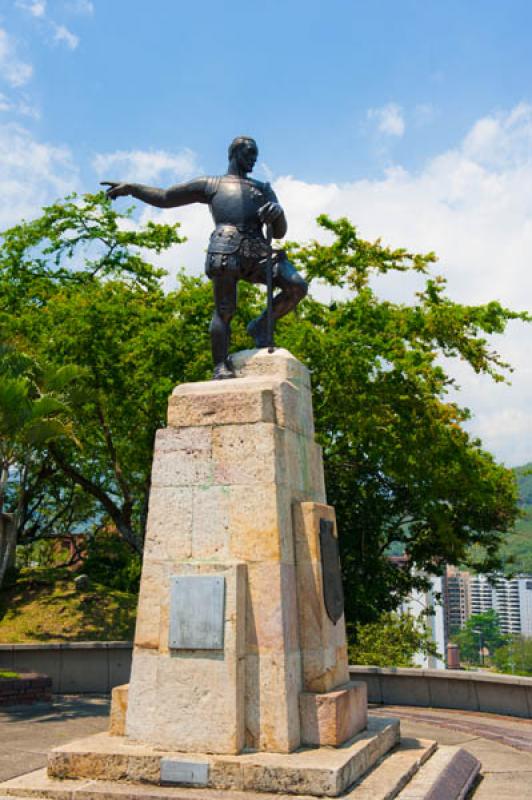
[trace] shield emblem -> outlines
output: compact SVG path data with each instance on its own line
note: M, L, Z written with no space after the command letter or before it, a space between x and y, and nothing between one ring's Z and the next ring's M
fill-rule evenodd
M344 597L341 573L338 541L334 534L334 525L332 521L320 518L320 545L323 581L324 602L327 613L333 624L337 623L344 611Z

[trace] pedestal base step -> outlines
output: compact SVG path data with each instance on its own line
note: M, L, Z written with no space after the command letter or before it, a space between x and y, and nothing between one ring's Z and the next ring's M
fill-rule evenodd
M413 779L398 796L398 800L451 800L465 800L480 771L481 764L475 757L465 750L457 746L440 747L435 754L417 773Z
M217 755L169 752L105 733L95 735L54 749L48 755L48 774L54 778L87 778L108 781L132 781L154 784L171 783L234 791L270 792L337 797L369 770L398 743L400 734L399 720L370 716L367 729L338 748L324 747L304 748L289 754L259 752L236 755Z
M382 760L366 775L341 795L342 800L427 800L459 800L464 797L478 771L478 762L470 764L458 783L449 776L449 766L465 765L463 754L470 755L455 747L442 747L435 754L436 744L425 740L406 739L390 754ZM0 785L0 800L11 800L15 797L29 797L50 800L290 800L294 795L285 793L267 793L251 791L159 786L142 783L80 779L64 779L50 778L43 769L9 781ZM299 800L316 800L313 795L300 795Z

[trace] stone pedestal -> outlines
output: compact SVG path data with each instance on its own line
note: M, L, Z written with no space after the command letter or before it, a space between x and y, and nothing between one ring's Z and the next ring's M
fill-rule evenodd
M57 800L77 796L86 800L137 798L187 800L276 796L341 796L350 786L357 797L394 798L435 747L425 742L407 760L400 751L380 764L399 742L399 721L373 717L368 722L365 684L349 682L334 510L326 504L321 451L315 441L308 371L285 350L241 352L234 357L238 379L177 386L169 402L168 427L157 434L131 679L130 685L114 689L110 730L54 749L48 756L48 769L2 785L0 794ZM473 764L452 798L458 798L477 767Z
M302 719L309 720L309 699L300 704L300 694L328 692L349 683L344 618L333 624L325 611L319 537L319 519L331 520L336 535L333 509L326 505L321 449L315 442L310 383L307 369L285 350L242 352L233 357L238 379L179 385L169 400L168 427L157 433L139 605L125 732L129 739L183 751L236 754L246 748L274 752L291 752L326 728L329 743L331 724L314 726L313 733L302 733ZM217 576L222 578L225 611L218 632L218 645L204 647L193 639L172 645L172 626L201 626L194 616L206 609L171 608L171 584L181 577ZM337 745L365 726L365 711L354 715L358 723L334 724ZM319 703L321 718L328 707L335 720L339 709L337 695L328 702L324 696ZM356 694L349 685L344 691L343 715L350 714Z

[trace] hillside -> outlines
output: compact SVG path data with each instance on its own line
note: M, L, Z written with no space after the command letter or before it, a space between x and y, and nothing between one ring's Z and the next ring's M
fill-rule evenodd
M25 642L68 642L94 640L129 640L133 638L137 600L137 594L116 590L91 581L87 591L77 591L74 585L73 576L65 570L52 570L43 568L23 569L15 585L7 586L0 594L0 643Z
M524 514L523 518L517 523L515 531L509 533L503 550L509 570L532 573L532 462L519 467L515 468L515 472L519 488L522 509Z

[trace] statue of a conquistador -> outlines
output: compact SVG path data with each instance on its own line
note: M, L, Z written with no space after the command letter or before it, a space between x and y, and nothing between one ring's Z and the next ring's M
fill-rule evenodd
M209 205L215 224L209 243L205 269L213 284L215 309L210 328L215 379L234 378L229 352L231 320L236 310L237 284L240 279L255 283L266 284L268 267L272 270L272 285L280 290L273 299L271 310L272 322L294 309L307 292L307 284L288 260L283 250L272 249L263 232L263 226L268 225L275 240L284 238L287 228L285 214L271 186L248 177L258 158L257 144L252 138L241 136L234 139L229 148L229 166L226 174L216 177L202 177L164 189L129 183L106 182L108 196L112 199L124 195L129 195L159 208L172 208L198 202ZM248 325L248 332L254 339L257 347L268 346L268 322L266 311Z

